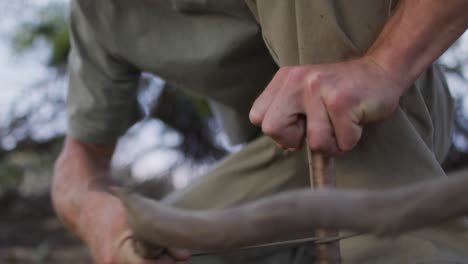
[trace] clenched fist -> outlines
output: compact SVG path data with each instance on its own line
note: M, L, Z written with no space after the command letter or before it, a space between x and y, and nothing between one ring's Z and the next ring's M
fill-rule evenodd
M280 68L270 83L254 103L250 113L250 119L253 124L260 126L265 134L273 138L284 149L299 149L305 135L311 149L329 155L336 155L351 150L357 143L361 137L363 124L379 121L388 117L396 108L405 88L395 80L389 77L389 74L369 57L364 57L356 60L333 64L289 66Z

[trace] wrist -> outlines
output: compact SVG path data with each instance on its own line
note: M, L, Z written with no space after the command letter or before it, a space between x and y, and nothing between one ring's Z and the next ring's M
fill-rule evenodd
M398 73L391 68L389 68L384 64L373 56L366 53L361 59L367 67L367 74L373 74L374 79L369 76L364 76L364 78L375 81L372 85L382 88L386 90L385 94L392 94L400 98L412 83L402 78L399 78Z
M376 52L366 53L363 57L363 59L374 65L378 70L384 77L384 78L393 83L394 88L402 96L405 92L417 78L417 75L411 75L408 68L405 67L405 63L392 56L388 54Z
M421 42L426 42L431 40L430 36L426 36L420 26L414 25L415 20L419 21L419 15L415 15L409 19L402 10L410 10L415 11L415 5L407 1L402 1L394 14L387 23L377 39L364 55L372 60L402 89L403 94L425 69L430 65L431 61L427 59L424 46Z
M89 216L92 215L90 205L96 204L96 199L102 196L111 196L97 188L99 182L103 182L108 174L108 167L111 155L102 155L102 149L98 151L68 137L65 142L63 150L55 164L54 172L54 176L52 184L51 196L55 211L66 227L80 238L86 241L87 226L89 226ZM110 146L105 149L113 150L113 146Z
M79 179L73 175L67 175L63 168L64 164L63 160L60 159L56 161L55 167L54 178L52 184L51 195L53 206L58 217L67 228L80 238L83 239L83 235L80 226L83 201L84 196L86 196L87 185L84 179Z
M106 192L101 191L89 190L85 201L83 201L79 224L78 228L82 238L86 243L93 252L93 255L108 255L111 253L105 251L112 251L113 244L117 237L121 237L128 229L125 207L123 207L118 199Z
M383 69L405 90L410 87L423 72L467 29L468 23L468 19L465 14L468 3L467 1L449 1L446 3L442 1L429 1L425 2L408 0L406 1L400 1L396 10L387 23L380 34L365 55L370 58Z
M127 229L127 225L126 212L118 199L99 188L95 187L94 178L89 175L70 175L64 174L63 166L69 167L60 163L65 161L58 159L57 166L52 192L52 200L57 214L67 228L85 243L91 251L94 258L99 259L108 259L112 257L112 252L114 245L115 238L123 234Z

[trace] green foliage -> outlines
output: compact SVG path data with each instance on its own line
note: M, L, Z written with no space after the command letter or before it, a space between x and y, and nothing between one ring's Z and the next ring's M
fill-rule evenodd
M169 85L166 85L159 97L157 102L151 110L150 115L164 122L167 126L172 128L182 136L182 141L178 148L186 157L196 161L202 161L208 158L218 159L224 156L227 152L215 141L214 132L210 127L209 122L213 117L212 113L206 100L199 97L174 88Z
M183 94L187 97L191 104L195 107L198 114L205 118L208 118L213 116L213 114L207 100L199 96L194 95L187 93Z
M49 65L52 66L61 65L65 63L70 49L69 32L68 30L61 30L55 34L52 40L52 52L51 56L49 60Z
M67 57L70 47L68 23L67 10L67 6L63 4L51 4L38 11L38 16L36 21L27 21L20 25L13 39L13 46L17 52L23 52L32 48L39 39L44 40L51 47L51 54L48 60L48 65L54 67L63 65L67 62Z
M224 156L225 150L216 143L210 123L213 117L211 110L206 100L197 96L174 89L165 88L160 97L156 108L152 116L159 119L183 137L178 150L185 154L186 158L197 161L214 158L216 159ZM66 70L67 57L70 50L70 34L68 24L68 4L61 4L53 3L37 10L34 19L27 20L20 25L17 30L12 41L13 46L16 52L20 53L37 48L37 42L45 42L50 48L50 54L47 59L47 63L50 68L61 70L56 73L63 76ZM15 120L28 120L33 117L35 111L32 111L23 116L16 117ZM144 90L150 84L144 80L140 84L140 92ZM62 106L64 98L56 98L57 105ZM21 122L20 127L30 126L29 122ZM19 122L11 122L10 128L14 127L13 125ZM39 107L34 106L30 109L35 109ZM56 111L62 111L58 107ZM45 104L42 100L41 105ZM37 85L34 89L37 91Z
M9 162L4 162L0 163L0 196L4 193L10 190L15 189L20 185L23 179L23 171L20 166L18 166Z

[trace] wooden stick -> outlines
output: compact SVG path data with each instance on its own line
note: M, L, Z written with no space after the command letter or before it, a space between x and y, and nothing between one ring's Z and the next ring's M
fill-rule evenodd
M336 181L333 160L322 155L322 154L313 152L309 147L308 150L308 159L310 183L312 189L322 189L327 187L332 188L336 186ZM339 241L337 241L332 243L315 245L316 251L317 263L322 264L337 264L341 263L341 256L340 252ZM319 228L315 232L315 236L320 237L330 237L339 235L339 231L330 229Z

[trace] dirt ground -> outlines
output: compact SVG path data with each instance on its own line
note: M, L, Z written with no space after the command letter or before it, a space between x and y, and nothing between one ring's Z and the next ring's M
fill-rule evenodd
M23 264L42 263L59 264L57 263L78 264L92 263L87 250L82 243L65 230L58 219L55 216L48 195L46 194L36 197L23 198L14 193L4 196L0 201L0 264L20 263Z

